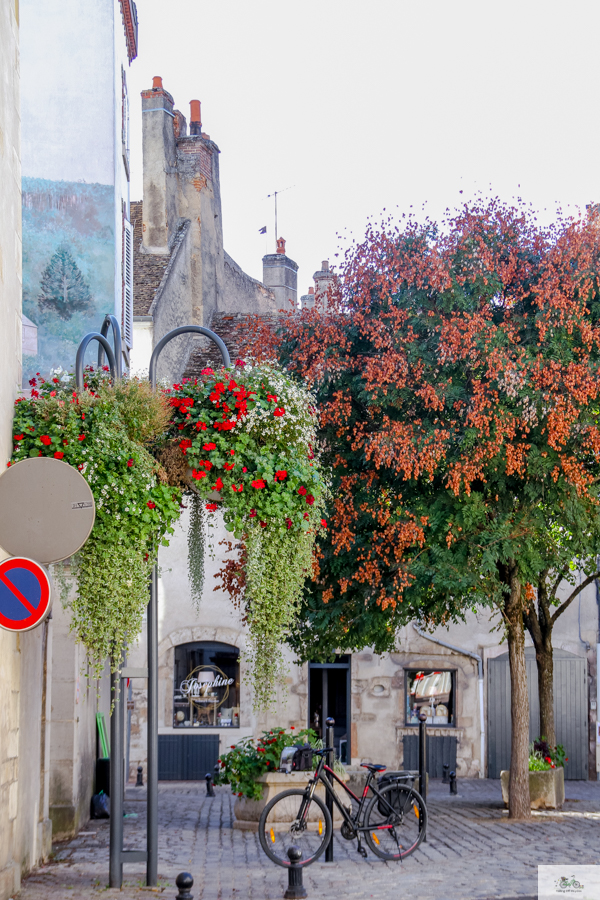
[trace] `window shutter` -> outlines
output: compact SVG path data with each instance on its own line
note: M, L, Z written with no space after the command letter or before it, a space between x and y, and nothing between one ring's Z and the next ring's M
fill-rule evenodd
M124 343L129 351L133 344L133 226L129 221L124 220L123 265L123 301L122 324L122 334Z

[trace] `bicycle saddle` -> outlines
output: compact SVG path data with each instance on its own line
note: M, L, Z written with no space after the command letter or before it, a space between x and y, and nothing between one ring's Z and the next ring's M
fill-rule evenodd
M388 767L380 764L373 764L365 763L360 766L367 768L372 772L379 772L384 771Z

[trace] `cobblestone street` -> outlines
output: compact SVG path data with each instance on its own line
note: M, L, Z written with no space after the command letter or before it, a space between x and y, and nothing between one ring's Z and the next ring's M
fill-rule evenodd
M335 863L320 862L304 870L304 881L309 897L391 899L410 896L419 900L452 900L494 898L534 898L537 894L537 864L598 864L600 852L600 783L567 782L567 801L562 812L538 812L531 823L510 823L501 805L499 781L459 781L460 795L452 797L440 782L432 782L429 794L429 833L427 843L402 864L382 862L370 855L365 861L357 854L355 842L347 842L335 834ZM267 900L283 897L288 873L266 860L255 834L232 829L233 803L229 788L216 788L216 797L207 798L204 783L168 783L159 785L159 869L161 897L176 898L175 877L181 871L191 871L195 882L192 892L196 900L228 900L232 898ZM107 890L109 822L92 820L73 841L55 845L54 861L25 880L18 900L90 900L113 894L125 900L139 900L149 892L144 886L144 864L126 865L123 892ZM144 848L145 790L128 787L125 826L125 846L130 849Z

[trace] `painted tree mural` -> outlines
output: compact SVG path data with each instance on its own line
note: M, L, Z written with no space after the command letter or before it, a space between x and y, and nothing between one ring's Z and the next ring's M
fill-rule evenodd
M529 817L528 752L529 710L524 649L524 617L533 610L536 588L557 563L589 556L589 533L597 527L600 475L600 220L593 210L584 221L562 221L549 229L540 228L533 214L494 202L468 208L438 225L407 220L368 231L365 241L350 250L341 266L339 286L325 309L287 316L277 336L260 335L265 352L274 352L316 389L321 415L321 436L334 474L328 536L321 541L317 572L293 641L302 656L373 645L379 651L393 648L397 626L415 618L430 626L462 618L466 610L485 603L500 614L509 647L512 732L509 816ZM565 554L557 561L557 534Z
M67 245L61 245L53 255L43 273L40 284L40 294L38 298L39 309L53 311L63 320L68 321L75 312L90 313L94 311L94 304L90 288L83 276Z

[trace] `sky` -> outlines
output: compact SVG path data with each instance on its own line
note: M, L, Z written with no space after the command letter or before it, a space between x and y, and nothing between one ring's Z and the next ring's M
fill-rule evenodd
M139 54L128 73L131 114L132 166L131 200L142 197L141 94L158 74L189 122L189 100L201 100L203 129L219 147L225 249L249 275L262 280L262 255L275 251L273 191L282 191L278 199L278 234L287 240L286 253L299 264L299 294L305 294L324 258L334 264L352 240L362 240L368 221L412 212L436 218L479 195L496 195L507 201L519 197L539 211L544 222L554 219L557 205L570 214L600 198L600 57L594 45L600 30L600 3L533 0L500 3L495 0L360 0L304 0L295 3L268 0L138 0Z

